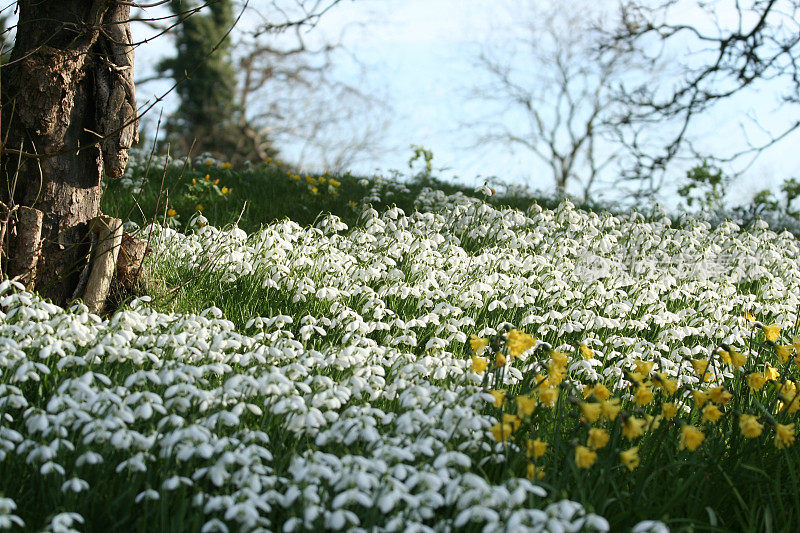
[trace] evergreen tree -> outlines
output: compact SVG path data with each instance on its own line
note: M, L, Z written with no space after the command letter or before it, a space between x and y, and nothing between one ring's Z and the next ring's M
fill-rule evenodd
M194 144L193 153L209 152L227 160L237 160L252 157L242 137L242 130L246 125L243 110L236 105L237 88L236 73L233 65L231 40L226 35L234 24L233 0L218 0L203 7L194 0L170 0L170 10L180 18L180 24L175 28L176 42L176 55L159 63L159 71L168 74L180 83L176 90L180 98L180 106L167 125L167 132L174 149L185 153ZM270 150L270 155L274 155L274 150Z

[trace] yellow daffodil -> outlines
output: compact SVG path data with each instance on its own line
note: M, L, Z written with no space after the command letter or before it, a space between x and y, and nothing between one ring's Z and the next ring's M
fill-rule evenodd
M490 431L495 441L499 442L503 442L507 440L513 432L512 426L508 424L495 423L494 425L490 427Z
M620 401L617 397L606 401L601 402L601 415L611 421L615 420L621 408Z
M699 409L709 400L709 396L707 392L698 390L691 391L694 402L695 408Z
M677 415L677 408L674 403L668 402L664 402L666 403L662 403L661 409L662 411L662 415L665 420L669 420L673 418Z
M763 374L764 374L765 379L769 381L774 381L776 380L781 376L777 369L769 365L767 365Z
M551 363L548 367L548 380L553 386L560 384L566 376L566 373L564 368L558 365Z
M716 405L712 404L708 404L702 411L703 416L703 420L708 422L715 423L719 420L723 413Z
M507 361L506 357L505 356L502 352L497 352L495 355L495 368L499 368L505 365Z
M569 359L567 354L562 352L557 351L553 351L550 355L551 355L551 361L553 365L563 368L567 366Z
M331 178L327 180L329 184L330 185L334 187L338 187L342 184L338 180Z
M629 440L632 440L642 435L643 435L646 422L644 419L639 419L635 417L629 417L624 423L622 428L622 432L623 436Z
M231 168L232 167L231 163L227 162L226 162L221 165L222 170L223 169L227 169L226 170Z
M780 334L781 328L778 324L774 324L769 326L763 326L762 329L763 332L767 341L771 341L773 342L777 340Z
M705 436L701 430L691 425L684 425L681 430L680 449L688 449L691 451L695 451L702 443L705 438Z
M610 436L607 431L601 428L591 428L588 433L587 446L594 450L600 449L606 446L610 440Z
M767 381L763 373L750 373L747 377L748 386L754 391L758 391L764 386Z
M504 425L508 425L512 427L512 431L516 431L520 427L521 423L521 418L516 415L508 413L504 413L502 418L502 422Z
M649 404L653 399L653 394L651 388L646 386L639 386L634 396L637 405L642 406Z
M511 329L506 336L506 344L509 354L512 358L520 356L521 354L535 345L536 339L530 335L515 329Z
M607 400L610 396L610 392L606 386L601 383L598 383L593 386L584 389L583 394L584 398L589 398L587 397L594 396L598 400L602 401Z
M730 353L732 363L735 368L741 368L746 364L747 360L747 356L738 352L731 348Z
M663 373L657 373L653 380L654 385L658 388L663 390L670 395L674 394L677 390L678 384L677 380L671 379L667 374Z
M592 359L594 357L594 353L592 349L587 346L587 345L582 343L581 345L580 343L580 350L583 357L586 360Z
M167 211L167 216L170 217L174 217L177 213L175 209L171 208L170 207Z
M740 415L739 424L740 430L743 436L747 438L755 438L761 435L763 431L763 424L759 423L756 416L747 414Z
M536 399L531 395L527 396L517 396L515 399L517 407L517 411L519 415L524 416L530 416L534 411L536 404Z
M691 363L695 372L700 379L704 381L709 381L711 376L707 371L707 368L709 363L708 359L692 359Z
M620 453L620 459L623 464L631 471L635 470L639 466L640 462L640 458L638 454L638 447L634 447Z
M482 374L486 369L488 367L489 361L483 357L473 356L471 360L471 371L478 374Z
M575 462L578 467L585 469L591 467L597 458L597 453L584 446L577 446L575 450Z
M720 349L717 351L718 354L725 364L732 364L732 361L730 352L726 350Z
M720 386L709 389L708 394L709 399L713 402L717 404L724 405L728 403L733 397L731 393Z
M781 364L785 364L792 356L794 351L793 345L776 345L775 348L778 359Z
M489 340L485 338L478 337L475 335L471 335L469 342L470 346L475 354L477 354L485 347L489 345Z
M774 441L776 448L781 449L790 446L795 442L795 423L789 424L775 424L775 437Z
M558 397L558 389L554 387L550 387L540 390L538 394L540 402L544 405L550 407L554 406Z
M754 314L750 312L746 312L744 316L746 320L752 322L756 321L756 318Z
M645 378L649 375L655 362L649 361L635 360L634 363L637 373L641 374L642 377Z
M544 467L540 466L536 466L536 465L532 463L527 463L527 478L531 481L535 479L541 479L545 477L545 471Z
M498 390L492 390L488 392L493 396L494 400L493 405L498 408L502 407L505 401L506 391L507 390L503 389Z
M601 404L597 403L587 403L585 402L580 404L581 411L583 416L588 422L593 423L597 421L601 413Z
M526 453L529 458L533 458L535 460L539 458L545 454L548 445L547 442L541 440L537 438L536 440L528 439L526 444L527 446L527 451Z

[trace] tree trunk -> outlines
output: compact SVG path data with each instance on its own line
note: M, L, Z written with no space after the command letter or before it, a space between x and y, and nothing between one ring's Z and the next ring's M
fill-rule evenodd
M133 51L129 23L129 7L112 0L18 0L19 20L16 40L10 63L3 68L2 118L3 136L7 135L0 176L0 197L8 206L19 205L35 208L44 214L39 260L32 281L33 288L57 303L64 304L73 297L83 270L87 268L91 250L91 221L100 214L101 180L104 173L113 179L123 174L128 158L128 149L138 139L133 74ZM15 235L9 232L12 243Z

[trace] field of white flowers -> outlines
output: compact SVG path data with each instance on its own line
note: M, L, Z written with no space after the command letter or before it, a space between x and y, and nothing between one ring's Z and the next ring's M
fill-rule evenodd
M308 229L286 220L254 233L214 228L198 218L188 235L157 226L141 230L155 247L148 274L152 279L199 280L209 293L242 299L241 315L235 319L214 306L198 314L157 312L144 296L105 320L88 313L81 304L64 311L7 282L0 287L0 527L60 531L104 528L221 531L385 530L390 531L609 531L617 520L551 480L576 469L572 458L554 458L544 477L526 478L525 462L512 461L520 446L494 438L490 429L499 420L489 388L510 390L546 366L551 349L567 354L566 381L579 390L597 382L622 395L639 360L688 389L680 409L690 412L689 388L706 387L691 361L714 356L720 346L746 348L758 325L777 323L792 332L800 302L800 247L793 235L772 233L764 224L745 232L730 222L714 228L699 220L675 228L665 216L595 214L577 210L566 200L557 210L500 210L481 200L425 190L413 215L392 207L381 214L366 206L353 229L329 215ZM493 376L475 366L469 337L496 338L514 327L536 337L535 344ZM639 509L634 531L666 531L662 515ZM731 368L715 367L719 380L734 376ZM248 309L268 309L264 316L248 316Z

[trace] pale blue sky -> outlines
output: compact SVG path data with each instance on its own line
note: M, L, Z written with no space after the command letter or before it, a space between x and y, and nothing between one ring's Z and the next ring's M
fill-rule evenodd
M548 169L530 155L523 152L510 153L499 148L477 150L471 147L476 134L461 127L462 122L477 115L477 107L464 100L470 85L480 76L474 67L474 54L482 46L503 41L513 31L509 28L517 11L500 10L503 0L345 0L323 18L315 32L331 36L339 35L346 26L345 46L370 69L362 87L385 95L394 112L384 140L384 150L380 156L358 165L353 171L364 173L394 169L405 170L411 144L422 145L434 151L436 167L446 167L445 177L458 176L463 183L472 184L479 182L478 175L496 175L508 181L527 183L536 188L551 190L552 179ZM736 184L731 194L733 201L743 201L756 191L768 187L777 187L784 177L800 175L800 160L794 147L800 137L796 136L764 154L748 173L748 178ZM742 136L738 125L747 109L773 109L774 96L763 90L761 95L750 94L721 106L719 111L698 126L713 148L722 150L740 141ZM140 48L137 69L143 74L165 48L163 43L155 42ZM139 98L143 101L164 88L164 84L156 83L139 88ZM296 151L290 146L283 151L289 161ZM776 124L781 121L781 112L768 118ZM613 188L607 188L606 197L613 198ZM349 70L343 67L341 76L347 77ZM175 102L168 102L164 110L170 110ZM800 111L790 108L793 119ZM526 2L515 2L515 6L524 6Z

